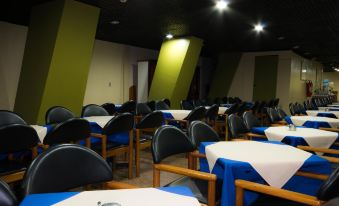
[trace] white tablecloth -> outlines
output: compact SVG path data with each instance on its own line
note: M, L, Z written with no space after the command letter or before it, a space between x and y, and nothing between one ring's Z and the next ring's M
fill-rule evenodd
M307 142L307 144L313 147L328 148L336 141L338 134L334 132L325 131L317 129L309 128L296 128L296 131L290 131L289 132L288 127L284 126L280 127L269 127L269 128L265 130L265 134L269 141L281 141L287 136L301 137L302 138Z
M326 122L333 128L338 128L339 126L339 119L323 117L304 116L303 116L291 116L290 118L294 125L299 126L303 126L303 124L307 121L311 121Z
M254 141L235 141L233 142L220 142L206 146L205 151L210 170L211 172L218 158L223 158L237 161L248 162L269 185L280 188L297 172L304 163L312 154L287 145L282 145L258 142Z
M36 125L31 125L31 127L33 127L36 131L40 140L40 142L43 142L44 139L47 134L47 127Z
M335 111L339 111L339 107L318 107L318 110L321 111L325 111L326 109L331 110L331 109Z
M117 203L123 206L200 206L200 204L196 198L177 194L172 193L153 188L143 188L141 189L135 189L113 190L91 191L82 192L65 200L53 205L56 206L97 206L100 201L102 205L106 203Z
M188 116L188 114L192 111L190 110L161 110L161 112L165 113L170 114L172 115L174 119L178 120L182 120Z
M339 111L320 111L312 110L308 110L306 111L307 115L316 117L318 114L319 113L324 113L331 114L335 115L339 120Z
M218 114L220 115L225 113L225 111L229 108L227 107L219 106ZM209 109L211 107L209 106L205 106L206 109Z
M331 104L326 106L330 107L334 107L338 108L339 106L339 104Z
M84 119L88 120L90 122L94 122L100 126L101 128L105 128L103 127L115 116L92 116L90 117L84 117Z

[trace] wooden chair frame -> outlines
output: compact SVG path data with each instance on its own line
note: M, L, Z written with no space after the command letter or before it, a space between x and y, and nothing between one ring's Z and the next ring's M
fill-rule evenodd
M163 171L173 173L190 177L208 181L208 206L215 206L215 190L217 177L214 174L206 173L190 169L175 166L163 164L154 164L153 175L153 187L160 187L160 171Z
M133 130L132 130L130 131L129 132L129 142L128 146L123 147L107 151L107 136L102 134L95 133L91 133L91 136L95 138L100 138L101 140L101 146L102 150L101 152L101 156L105 159L108 157L113 157L117 156L121 154L128 154L128 178L131 179L133 175L133 170L132 172L133 166ZM113 160L114 162L114 157Z

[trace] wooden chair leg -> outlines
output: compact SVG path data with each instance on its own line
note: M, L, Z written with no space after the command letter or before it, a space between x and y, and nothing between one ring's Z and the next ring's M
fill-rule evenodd
M225 120L225 141L228 141L228 115L226 115Z
M215 206L215 188L216 186L215 181L209 181L208 184L208 206Z
M130 180L133 176L133 148L134 150L133 145L133 131L132 129L129 133L129 148L128 153L129 151L128 158L129 158L128 163L128 177Z
M36 156L37 158L38 152L38 148L36 147L38 146L32 148L32 158L33 160Z
M136 176L139 177L140 175L140 130L138 129L136 129L136 139L135 143L136 141L135 150L135 158L136 172Z
M107 157L107 136L105 135L104 134L101 140L101 144L102 148L100 149L102 149L101 154L104 159L108 158Z
M85 146L89 148L91 148L91 138L89 137L85 139Z
M244 193L244 189L240 187L236 187L236 206L243 206Z
M153 187L160 187L160 170L159 170L154 167L153 170Z

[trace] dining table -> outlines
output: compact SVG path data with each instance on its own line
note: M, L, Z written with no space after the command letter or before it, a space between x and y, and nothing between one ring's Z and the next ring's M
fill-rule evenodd
M326 127L327 128L338 128L339 126L339 119L324 117L303 116L302 116L287 116L286 115L285 120L288 124L292 124L296 126L302 126L312 128Z
M200 206L200 204L189 188L180 186L176 186L172 187L150 188L125 189L113 190L99 190L93 191L71 192L45 193L27 195L20 204L20 206L81 206L138 206L142 205L153 206L176 206L174 205L183 206Z
M200 163L200 171L209 172L217 175L218 181L222 181L221 202L221 206L234 206L236 200L234 183L236 179L241 179L269 185L274 187L281 188L310 195L315 195L322 183L322 181L299 176L295 175L297 171L309 172L329 175L332 170L329 162L321 157L280 142L274 141L259 142L257 141L226 141L222 142L202 142L199 147L199 153L206 154L206 158L201 158ZM245 192L244 201L244 205L251 205L259 197L259 193Z

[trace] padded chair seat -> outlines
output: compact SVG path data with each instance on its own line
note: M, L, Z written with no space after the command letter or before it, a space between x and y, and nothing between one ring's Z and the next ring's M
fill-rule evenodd
M26 170L26 165L20 162L16 161L1 161L0 164L0 176L8 175L9 174L18 172Z
M166 185L165 187L176 186L185 186L191 189L191 190L194 195L199 201L200 203L207 204L208 190L208 181L198 179L187 177L182 177ZM216 201L220 200L222 187L222 184L217 182L216 191Z
M119 143L108 141L107 142L106 150L110 150L119 148L127 146ZM92 144L91 145L91 149L99 153L101 153L102 149L101 142L97 142Z

